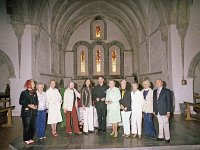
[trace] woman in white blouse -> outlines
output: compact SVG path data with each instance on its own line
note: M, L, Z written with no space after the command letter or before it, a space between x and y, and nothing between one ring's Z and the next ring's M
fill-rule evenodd
M46 108L47 110L46 103L47 97L45 92L43 91L44 87L44 84L42 83L38 83L37 86L37 91L36 91L38 99L38 109L36 123L36 134L40 141L41 140L42 140L46 138L45 134L46 120Z

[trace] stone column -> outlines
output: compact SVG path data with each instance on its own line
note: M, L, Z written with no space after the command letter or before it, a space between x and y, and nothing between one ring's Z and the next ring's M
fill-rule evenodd
M19 79L20 77L21 63L21 48L22 38L24 31L25 26L24 25L22 22L18 21L12 21L11 24L14 30L18 40L18 57L19 63L18 61L19 65L18 63L19 67Z
M32 25L32 32L31 30L32 34L32 62L33 68L32 72L34 77L36 77L37 73L38 73L38 69L37 66L38 68L37 64L38 66L37 61L37 47L40 35L41 30L40 26L34 25Z
M169 59L168 46L168 37L169 25L167 24L160 24L159 26L161 33L161 37L163 41L165 44L166 53L166 57L165 57L167 65L166 66L166 70L170 69L169 68L169 62L168 57ZM169 75L167 72L167 77L169 77Z
M179 35L181 40L181 49L182 65L182 84L185 85L187 84L187 82L184 78L184 52L185 54L184 50L184 46L185 44L184 42L188 27L189 23L189 18L190 16L189 11L190 11L189 9L190 1L186 0L182 0L178 3L177 12L177 21L176 25L178 32Z

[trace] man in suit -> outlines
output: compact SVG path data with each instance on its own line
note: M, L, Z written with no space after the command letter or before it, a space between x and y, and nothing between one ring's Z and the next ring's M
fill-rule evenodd
M164 87L163 86L163 81L161 79L157 79L159 80L156 80L156 90L154 90L153 97L153 107L154 115L157 117L159 125L159 135L157 139L155 140L160 141L164 141L164 135L165 135L166 144L167 143L171 142L170 141L169 123L170 112L171 110L171 103L172 101L171 94L170 90ZM164 134L163 133L164 130Z

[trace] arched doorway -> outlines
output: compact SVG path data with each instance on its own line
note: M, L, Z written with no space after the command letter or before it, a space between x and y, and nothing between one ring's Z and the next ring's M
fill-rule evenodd
M200 102L200 52L198 52L193 59L190 64L189 70L188 73L188 77L189 77L194 79L193 86L194 99L196 99L195 102Z
M7 55L6 53L1 50L0 51L0 84L1 82L0 87L0 92L3 93L5 92L6 85L9 84L9 78L14 78L15 76L15 72L13 64L10 59Z

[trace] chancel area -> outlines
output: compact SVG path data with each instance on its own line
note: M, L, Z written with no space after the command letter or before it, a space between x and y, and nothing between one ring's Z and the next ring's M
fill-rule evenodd
M189 149L191 144L193 149L200 149L199 115L200 111L200 8L200 0L32 0L0 0L0 118L0 123L2 127L0 129L0 143L5 139L7 140L6 144L0 144L0 148L5 149L29 149L30 147L24 145L22 138L22 124L20 116L21 110L21 105L19 104L20 94L24 89L24 85L27 80L31 79L38 83L43 83L45 92L49 87L50 81L55 80L57 89L67 88L70 82L75 83L77 91L81 92L82 87L86 78L92 79L92 86L98 85L98 78L101 77L108 81L112 79L116 81L116 87L120 87L120 82L123 78L131 86L134 81L139 84L139 90L142 90L142 82L147 79L152 82L151 88L156 89L155 81L158 79L164 81L165 87L171 90L172 96L172 103L170 127L171 129L171 143L167 145L142 137L142 139L128 139L124 140L121 136L114 141L107 135L101 136L94 134L88 136L82 135L69 137L65 135L65 129L58 127L58 131L61 132L60 136L56 139L51 136L49 124L46 129L47 137L47 141L43 143L37 143L30 148L36 149L38 148L45 149L102 149L117 148L121 149L126 148L143 148L184 149ZM118 132L121 133L123 128L122 123ZM158 124L154 118L156 129L158 129ZM110 125L107 124L108 127L110 131Z

